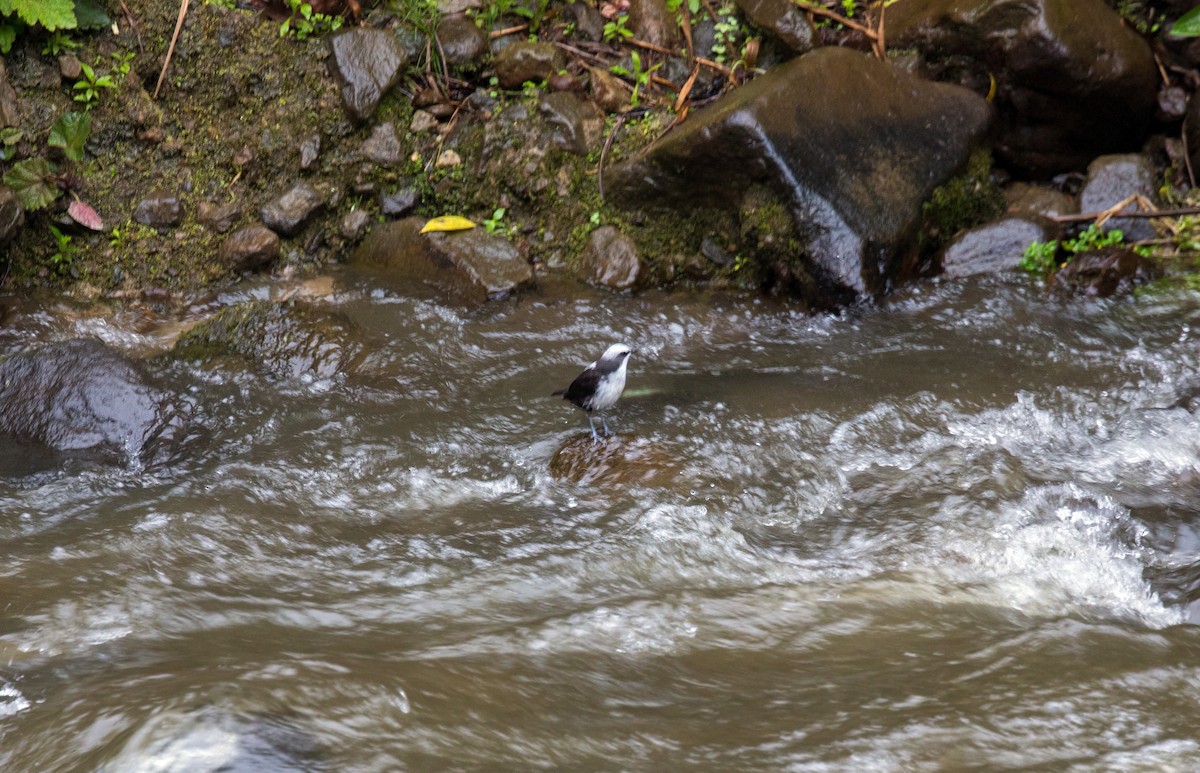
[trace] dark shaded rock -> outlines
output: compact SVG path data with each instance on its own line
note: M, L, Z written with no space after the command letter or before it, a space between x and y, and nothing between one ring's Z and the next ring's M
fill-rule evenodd
M1122 154L1098 157L1089 165L1087 176L1079 196L1079 207L1082 212L1099 212L1110 208L1132 195L1140 195L1150 199L1154 198L1156 171L1153 164L1144 156L1137 154ZM1120 229L1128 241L1136 241L1155 237L1155 230L1148 219L1132 218L1112 218L1105 226L1106 230ZM1131 203L1120 211L1137 211L1137 204Z
M362 236L371 219L369 214L365 210L359 209L355 209L345 214L341 219L339 223L339 232L344 239L351 242L357 242Z
M998 221L968 230L955 237L943 252L941 259L943 275L949 278L959 278L985 273L992 273L1018 269L1025 250L1033 241L1046 242L1057 236L1049 224L1043 221L1024 217L1008 217Z
M380 165L387 166L395 166L401 161L402 151L393 123L387 122L374 127L369 138L363 142L361 151L364 157Z
M769 186L783 201L805 243L792 255L792 274L808 273L812 283L798 282L810 300L819 305L883 293L900 274L900 259L913 245L924 202L934 189L961 169L986 130L991 113L985 101L961 87L919 81L865 55L844 49L822 48L777 67L704 110L631 161L612 168L606 175L606 192L611 202L626 208L669 207L690 215L698 207L740 208L743 193L758 184Z
M1061 296L1108 297L1127 294L1136 286L1161 277L1161 270L1156 263L1140 256L1128 248L1118 247L1108 247L1098 250L1079 253L1050 277L1050 288L1053 294Z
M617 113L629 106L633 89L614 75L601 68L589 68L589 81L592 97L596 104L604 111L608 113Z
M634 241L612 226L602 226L591 232L579 261L579 272L590 282L618 290L631 289L638 285L641 264Z
M4 61L0 57L0 128L15 126L19 126L21 119L21 112L15 89L11 85L8 80Z
M556 147L581 155L586 155L592 150L598 147L603 134L604 124L604 115L594 103L582 99L570 92L558 92L542 95L539 101L539 110L552 130L552 140Z
M341 96L344 107L354 120L364 122L371 117L383 96L400 78L408 58L392 34L383 30L363 27L356 27L338 32L329 38L331 53L331 66L341 85Z
M300 169L305 171L311 169L316 163L319 157L321 145L321 139L319 135L314 135L303 140L300 146Z
M393 217L398 217L406 215L414 209L419 199L419 192L414 187L406 187L380 198L380 209L383 214Z
M1021 183L1016 183L1009 186L1004 192L1007 211L1013 214L1024 215L1035 215L1047 218L1079 213L1079 205L1073 197L1056 189L1040 185Z
M200 224L217 233L227 233L241 216L241 208L236 204L231 202L220 205L205 201L200 203L197 208L196 219Z
M285 236L294 234L318 211L326 204L326 197L305 181L295 183L292 189L279 198L267 204L261 211L262 220L272 230Z
M996 101L1001 117L1001 135L995 149L1006 161L1025 170L1048 176L1058 172L1080 169L1095 155L1135 149L1141 145L1154 112L1157 74L1148 44L1101 0L914 0L891 5L887 12L887 43L897 49L916 47L931 54L932 58L961 69L965 58L975 69L975 80L986 90L990 73L998 80Z
M197 325L178 339L172 351L177 357L208 362L221 357L238 357L255 369L282 377L297 378L308 375L326 379L348 369L358 360L363 348L356 330L346 318L297 301L282 303L253 301L222 309L213 317Z
M224 241L219 250L219 257L222 263L233 272L253 271L268 265L280 256L280 238L274 231L261 224L252 224L239 229L233 233Z
M13 190L0 184L0 245L7 243L20 231L24 224L24 210L19 197Z
M138 203L132 217L136 222L155 228L168 228L177 226L183 221L183 209L182 204L177 194L164 191L157 191Z
M508 46L496 57L495 64L497 78L500 86L506 89L520 89L526 81L539 83L565 67L565 59L563 53L555 46L549 43L521 41Z
M629 27L636 39L673 50L679 43L679 29L675 14L668 9L665 0L629 0Z
M586 3L580 2L574 2L567 5L562 11L562 16L566 21L574 23L576 36L595 42L600 41L603 35L604 19L596 8Z
M378 275L411 290L425 289L454 303L476 304L524 289L533 283L532 269L516 247L506 240L478 228L459 232L419 234L425 219L412 217L377 226L352 255L350 263L356 269Z
M1180 86L1162 86L1158 92L1156 116L1160 121L1168 123L1180 120L1186 115L1188 106L1188 92Z
M718 266L730 266L733 262L735 258L719 244L716 240L711 237L705 237L701 243L700 251L702 256Z
M489 42L487 33L475 24L474 20L463 14L456 14L441 18L436 29L436 36L447 64L454 67L461 67L478 59L488 52Z
M41 444L59 452L118 463L137 463L159 460L182 435L188 406L171 394L153 385L136 362L95 340L76 340L46 345L34 351L18 353L0 362L0 431L21 441Z
M549 465L550 473L555 479L604 488L634 485L661 487L679 486L679 477L683 469L682 461L651 441L628 434L606 437L597 444L586 430L586 423L583 431L568 440L554 453Z
M800 12L799 8L788 0L737 0L737 5L752 23L762 29L784 45L788 50L797 55L808 52L817 45L815 31L805 15Z

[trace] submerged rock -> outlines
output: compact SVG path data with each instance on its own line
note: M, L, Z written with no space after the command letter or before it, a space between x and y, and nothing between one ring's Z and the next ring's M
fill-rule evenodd
M1053 274L1050 280L1050 290L1056 295L1094 297L1102 298L1130 293L1134 287L1161 277L1161 270L1157 264L1127 248L1119 247L1106 247L1098 250L1080 253Z
M453 303L477 304L527 288L533 284L532 268L517 248L505 239L478 228L464 231L420 234L425 221L421 218L412 217L376 226L351 257L351 265L381 276L410 290L430 290Z
M614 227L607 225L597 228L590 234L580 259L579 268L580 274L592 283L618 290L627 290L637 287L641 273L641 264L634 241Z
M1103 155L1089 164L1087 177L1079 195L1080 209L1084 212L1099 212L1111 208L1132 195L1139 195L1152 200L1155 194L1155 180L1157 176L1154 166L1145 156L1138 154ZM1106 223L1105 230L1120 229L1128 242L1154 238L1155 231L1149 219L1137 218L1113 218ZM1138 211L1137 204L1131 203L1120 211L1125 212Z
M887 13L887 42L892 49L917 48L930 54L930 59L952 65L952 72L974 69L973 77L986 89L991 75L996 79L996 102L1001 114L1001 134L996 150L1007 162L1044 175L1081 168L1097 154L1135 149L1140 145L1155 111L1157 72L1148 44L1101 0L908 0L889 6Z
M682 465L681 461L650 441L626 434L604 438L598 443L585 431L568 440L561 446L550 461L549 469L554 478L578 484L602 487L634 485L666 487L678 486Z
M297 378L308 375L326 379L348 369L361 354L362 346L351 323L343 317L300 302L275 303L267 301L254 301L224 308L211 318L197 325L178 339L172 351L176 357L206 361L222 357L240 358L256 369L281 377Z
M954 238L943 252L941 262L944 277L959 278L979 274L1013 270L1018 269L1025 250L1034 241L1046 242L1053 238L1053 230L1048 223L1039 219L1013 216L965 231Z
M24 441L41 444L59 452L119 463L147 462L160 459L181 436L186 420L186 405L174 395L153 385L136 362L95 340L78 339L16 354L0 362L0 432Z
M398 45L394 35L384 30L361 27L355 27L330 36L331 66L340 83L343 106L354 120L364 122L372 116L382 98L400 78L408 58L404 50Z
M315 214L325 206L326 197L305 181L298 181L287 193L264 206L261 212L262 221L272 230L284 236L293 235Z
M991 112L985 101L964 88L920 81L868 56L843 49L825 48L787 62L723 98L629 162L613 168L605 177L610 201L625 208L670 207L687 217L700 205L739 209L743 193L761 182L780 194L805 244L791 257L793 273L809 273L812 282L797 282L816 303L882 294L899 275L902 254L911 247L921 216L921 206L935 188L962 168L988 125Z

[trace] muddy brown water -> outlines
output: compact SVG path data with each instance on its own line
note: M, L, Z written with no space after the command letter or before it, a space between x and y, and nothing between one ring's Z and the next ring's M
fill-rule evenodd
M1019 276L911 289L882 307L813 318L753 297L546 292L468 312L340 280L327 302L362 326L370 342L369 377L285 380L179 362L162 373L198 399L211 436L182 462L152 471L19 462L11 447L0 489L0 770L16 771L761 770L765 771L1196 770L1200 746L1200 417L1169 405L1200 377L1200 294L1062 304ZM614 340L636 344L627 394L610 421L651 472L608 470L577 484L550 474L555 453L587 432L583 416L549 395ZM14 313L0 339L5 349L86 334L143 354L162 346L162 328L52 309Z

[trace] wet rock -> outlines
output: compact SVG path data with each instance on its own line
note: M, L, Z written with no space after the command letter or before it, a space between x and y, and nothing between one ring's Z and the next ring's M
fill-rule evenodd
M305 376L328 378L351 368L358 361L363 349L358 332L346 318L298 301L279 303L267 301L253 301L222 309L213 317L197 325L178 339L172 351L175 356L185 359L211 362L220 358L240 358L252 368L281 377L299 378Z
M24 224L24 209L17 194L9 188L0 184L0 245L7 243L20 231Z
M495 64L497 78L500 86L506 89L520 89L526 81L539 83L565 67L565 59L563 53L555 46L549 43L521 41L508 46L496 57Z
M619 434L603 439L597 444L587 431L585 422L584 431L564 443L552 457L549 468L554 479L569 481L576 484L607 488L633 485L663 487L678 486L682 465L680 459L673 456L658 445L629 434Z
M1144 156L1137 154L1122 154L1098 157L1089 165L1086 179L1079 195L1079 204L1081 212L1099 212L1110 208L1132 195L1140 195L1152 200L1155 194L1156 171L1153 164ZM1128 242L1153 238L1156 232L1148 219L1130 218L1112 218L1105 226L1106 230L1120 229ZM1131 203L1120 211L1137 211L1138 205Z
M963 167L987 128L991 114L985 101L961 87L920 81L858 52L824 47L779 66L690 117L684 125L629 162L614 167L605 175L608 200L626 208L673 208L689 216L700 206L739 209L744 192L759 184L777 191L806 243L792 253L792 274L806 273L809 280L794 283L811 302L824 306L844 302L847 298L878 296L901 277L899 259L912 247L925 199ZM827 94L851 95L844 99L829 100Z
M563 18L567 21L575 24L575 31L577 36L593 42L601 41L603 35L604 19L596 8L586 3L580 2L574 2L567 5L562 11Z
M182 434L188 406L171 394L153 385L136 362L95 340L78 339L16 354L0 362L0 431L21 441L41 444L59 452L117 463L136 463L160 460Z
M1054 230L1045 221L1024 217L1007 217L996 222L977 227L964 232L955 237L943 252L941 261L944 277L959 278L980 274L1018 269L1025 250L1033 241L1048 241L1055 237Z
M295 233L315 214L326 205L326 197L305 181L299 181L287 193L263 207L261 214L263 222L276 233L287 236Z
M455 14L442 18L437 26L436 33L437 39L447 64L453 67L462 67L482 57L488 50L488 34L475 24L474 20L463 14Z
M361 151L364 157L382 166L396 166L402 159L402 149L393 124L388 122L376 126L368 139L364 141Z
M582 276L592 283L618 290L627 290L637 286L641 269L641 264L634 241L612 226L602 226L591 232L580 259L579 269Z
M637 39L655 45L672 49L679 45L679 27L674 13L668 9L665 0L629 0L629 28Z
M412 187L406 187L380 198L380 208L382 213L391 217L399 217L409 214L415 207L419 199L419 195L416 189Z
M403 287L407 292L424 290L435 297L442 297L456 303L476 304L527 288L533 284L532 269L516 247L506 240L478 228L459 232L419 234L425 219L411 217L377 226L352 255L350 263L357 270L375 274Z
M239 229L233 233L224 241L219 250L219 259L232 272L241 272L257 270L278 259L280 252L280 240L276 232L261 224L252 224Z
M341 85L341 95L344 108L355 121L364 122L372 116L381 99L399 79L409 59L392 34L383 30L363 27L355 27L335 34L329 38L331 53L331 66Z
M305 139L300 146L300 169L306 171L312 168L316 163L319 157L321 145L321 139L319 135L314 135Z
M341 219L339 223L339 232L344 239L351 242L357 242L362 236L370 222L370 216L365 210L359 209L355 209L345 214Z
M21 113L15 89L11 85L8 80L7 73L3 59L0 59L0 128L20 125Z
M1169 123L1183 119L1187 113L1188 101L1188 91L1178 86L1162 86L1158 93L1156 117L1160 122Z
M974 66L981 88L988 88L988 73L996 77L1001 133L996 150L1009 163L1033 173L1048 175L1083 168L1095 155L1139 148L1155 110L1157 73L1149 45L1101 0L915 0L890 6L887 13L887 43L897 49L915 47L961 69L965 60Z
M146 198L139 202L134 211L133 218L136 222L155 228L169 228L178 226L183 221L183 209L182 204L177 194L164 191L156 191Z
M1035 215L1047 218L1079 213L1079 206L1073 197L1058 190L1041 185L1022 183L1016 183L1009 186L1004 192L1007 211L1014 214Z
M737 0L737 5L752 23L762 29L785 46L788 50L797 55L806 53L817 45L815 31L805 15L790 0Z
M594 103L584 100L570 92L557 92L543 95L539 100L539 110L552 130L552 140L556 147L581 155L586 155L598 146L603 135L604 123L604 115Z
M1049 281L1052 294L1061 296L1108 297L1128 294L1134 287L1161 277L1161 270L1156 263L1140 256L1128 248L1118 247L1108 247L1098 250L1080 253L1053 274Z
M600 68L589 68L589 81L593 100L605 113L618 113L630 104L632 88L614 75Z
M714 264L722 267L731 265L735 258L719 244L713 237L705 237L701 243L700 251L702 256Z
M200 224L217 233L227 233L241 216L241 209L236 203L216 204L209 202L202 202L198 205L196 219Z

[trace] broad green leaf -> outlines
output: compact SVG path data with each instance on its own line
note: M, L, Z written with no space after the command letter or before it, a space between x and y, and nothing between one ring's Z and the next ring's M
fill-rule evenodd
M74 0L74 11L77 22L77 28L82 30L105 29L112 26L112 20L100 6L90 0Z
M428 221L419 233L454 231L465 230L475 228L476 224L468 219L460 216L452 215L436 217Z
M87 113L67 112L62 115L51 128L48 140L48 145L63 149L64 155L72 161L79 161L83 159L85 145L90 133L91 116Z
M16 36L16 28L11 24L0 24L0 54L7 55L10 51Z
M3 182L17 193L25 209L31 211L43 208L55 200L60 193L57 186L51 185L47 180L54 175L54 167L45 159L40 157L16 162L3 177Z
M49 31L60 29L74 29L77 25L74 9L74 0L10 0L12 8L22 20L31 25L38 25Z
M1179 18L1172 26L1170 30L1170 34L1182 37L1200 37L1200 6L1189 11Z

